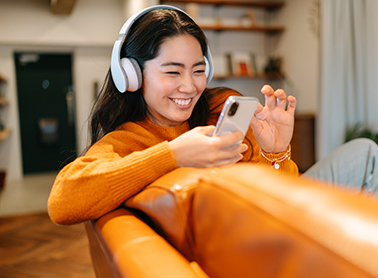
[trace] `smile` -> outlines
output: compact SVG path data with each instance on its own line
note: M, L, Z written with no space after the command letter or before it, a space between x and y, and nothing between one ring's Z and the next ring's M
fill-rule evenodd
M188 98L190 99L171 99L172 101L181 106L185 106L189 105L192 101L192 98Z

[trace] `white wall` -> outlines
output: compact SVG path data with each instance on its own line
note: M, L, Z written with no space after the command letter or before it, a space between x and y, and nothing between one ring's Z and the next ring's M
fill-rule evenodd
M274 52L284 57L284 71L288 79L289 85L284 86L287 92L293 95L297 98L297 112L309 113L316 113L318 104L319 76L319 36L313 32L311 22L316 21L312 15L314 4L318 1L310 0L285 0L286 6L277 15L279 21L285 26L286 30L282 36L277 42Z
M0 0L0 35L0 44L7 44L38 45L48 45L57 46L66 45L70 46L75 45L86 45L91 46L98 45L102 46L111 44L116 35L108 30L117 30L123 22L123 18L120 1L116 0L83 0L77 1L72 14L68 16L62 15L55 15L50 12L49 1L43 0L22 0L14 1Z
M76 96L77 129L79 153L85 148L87 143L87 120L93 99L93 82L102 82L108 69L113 42L117 39L119 29L130 14L144 6L157 4L159 0L137 0L133 3L126 0L79 0L70 16L55 15L50 12L49 1L45 0L22 0L14 1L0 0L0 72L9 80L6 95L10 102L4 114L6 122L12 129L12 135L5 141L0 143L0 169L8 170L8 179L20 179L22 175L21 151L17 101L17 93L13 55L13 51L24 51L71 52L74 57L74 81ZM316 111L318 68L318 46L317 37L313 36L308 27L309 10L312 0L287 0L284 8L277 13L277 17L286 27L286 31L279 39L275 45L275 51L284 57L284 70L294 86L285 88L298 98L298 110L311 111ZM262 34L234 33L231 38L216 39L214 34L207 32L213 53L217 53L235 48L235 44L246 48L253 47L257 52L266 53L261 38ZM211 85L225 85L236 89L243 93L257 96L265 80L256 80L252 81L235 79L227 81L216 81ZM273 82L274 87L282 86L281 82Z
M89 143L87 124L88 116L94 101L96 92L95 91L94 82L98 83L99 87L101 86L109 68L110 60L109 58L110 48L100 48L80 47L75 50L74 55L74 79L76 100L76 110L78 145L79 152L81 152Z
M367 12L366 16L367 22L367 32L366 30L367 38L367 51L366 56L369 57L367 68L369 69L367 72L367 90L370 92L376 92L378 87L378 46L378 17L375 15L378 10L378 1L374 0L370 0L366 2L367 8ZM378 94L375 93L376 97L375 99L369 100L367 109L367 126L376 132L378 132L378 116L377 112L378 98Z

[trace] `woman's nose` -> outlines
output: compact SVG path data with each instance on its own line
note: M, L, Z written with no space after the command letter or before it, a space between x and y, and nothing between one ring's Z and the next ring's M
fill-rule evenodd
M180 92L185 93L193 93L191 92L195 91L195 86L194 81L191 75L187 74L185 75L184 75L181 81L182 81L178 89Z

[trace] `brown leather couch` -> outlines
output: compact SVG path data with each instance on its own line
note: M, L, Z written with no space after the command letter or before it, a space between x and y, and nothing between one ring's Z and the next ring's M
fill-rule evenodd
M180 168L155 181L144 190L126 202L124 206L94 221L86 223L92 258L97 277L169 278L204 277L220 278L263 277L333 277L378 277L378 201L331 188L327 185L282 174L265 167L240 163L230 167L211 169Z

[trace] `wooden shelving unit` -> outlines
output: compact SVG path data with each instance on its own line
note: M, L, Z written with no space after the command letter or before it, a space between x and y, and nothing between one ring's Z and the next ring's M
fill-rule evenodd
M284 6L284 1L274 1L270 2L258 1L237 1L227 0L229 1L221 0L162 0L161 3L163 4L186 3L195 3L203 5L224 6L222 5L232 6L236 6L254 8L262 8L268 11L276 10ZM200 26L203 30L226 31L241 31L256 32L275 33L282 32L286 29L282 26L230 26L218 24L212 25L206 25L200 24Z
M217 14L220 8L233 7L243 7L247 9L251 8L254 9L263 9L266 14L284 7L285 3L284 1L265 1L231 0L161 0L160 3L174 6L178 4L198 4L200 6L206 5L213 6L214 10ZM227 36L227 32L253 32L264 33L269 36L279 34L285 31L285 26L273 26L269 24L257 23L252 19L250 24L243 24L242 22L236 24L233 22L231 26L224 22L222 24L222 18L217 15L212 15L215 19L214 22L208 23L198 21L199 26L204 30L219 32L226 32L218 35L223 36ZM234 79L281 79L285 76L281 73L264 74L259 72L259 74L253 75L236 76L231 74L221 75L222 76L216 75L212 78L219 80ZM238 50L236 46L234 50Z

